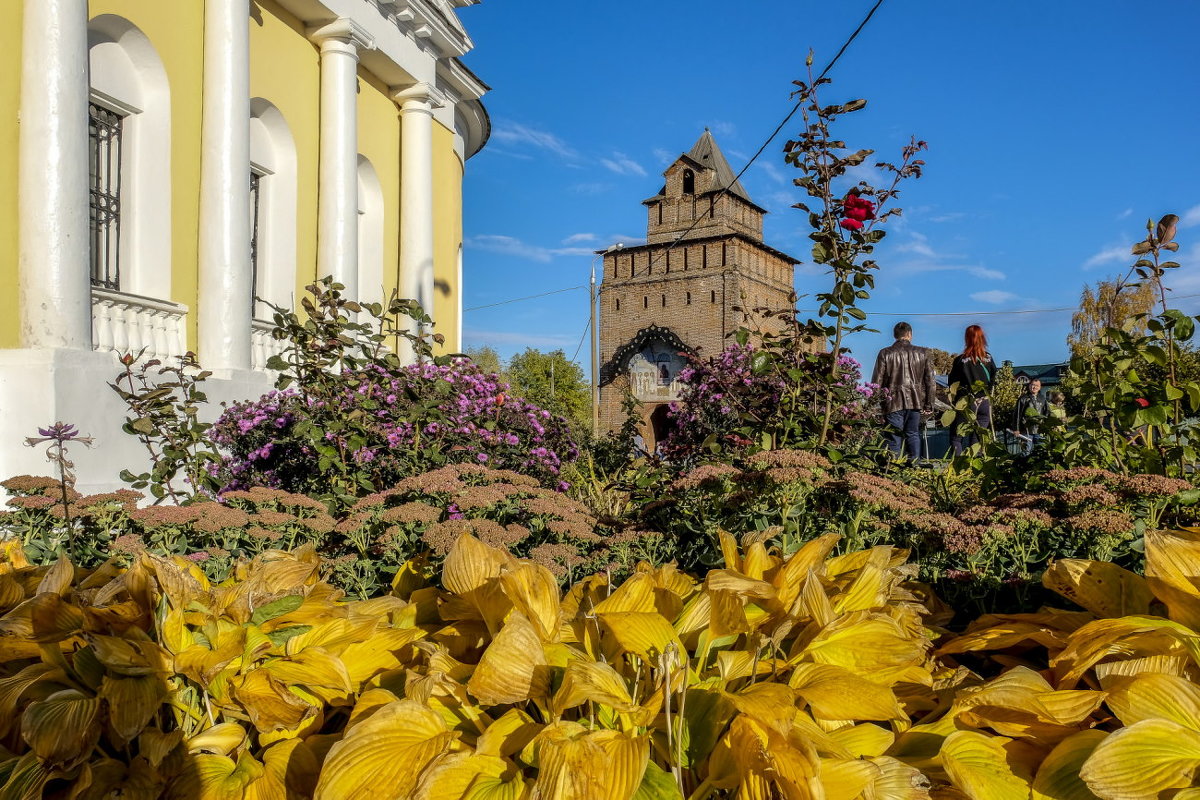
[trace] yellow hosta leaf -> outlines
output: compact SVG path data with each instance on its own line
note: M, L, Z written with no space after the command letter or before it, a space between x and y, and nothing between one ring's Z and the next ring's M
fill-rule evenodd
M339 703L349 698L354 687L343 660L319 647L309 647L293 657L271 660L263 664L261 668L266 670L277 680L288 686L302 686L327 703Z
M143 756L150 768L157 769L160 764L179 747L183 740L183 732L178 730L165 733L155 728L146 728L137 739L139 755Z
M1094 666L1093 670L1103 687L1107 688L1110 683L1123 677L1131 677L1146 673L1155 673L1179 676L1183 676L1188 673L1192 660L1187 655L1159 655L1120 661L1102 662Z
M53 769L42 763L34 752L27 752L17 760L8 773L0 773L0 780L8 779L0 787L0 797L16 800L40 800L43 796L43 787L54 775Z
M194 753L206 752L218 755L229 755L239 748L246 739L246 731L240 724L231 722L217 724L197 734L186 741L186 746L189 752Z
M637 710L624 680L614 668L606 663L588 660L575 660L568 664L562 685L555 695L552 707L557 714L588 701L608 706L622 713L630 713Z
M830 733L829 737L843 747L853 757L875 757L882 756L892 745L895 741L895 734L890 730L871 723L864 723L848 727L841 728Z
M1111 655L1128 655L1139 640L1150 635L1159 640L1175 641L1195 658L1200 657L1200 635L1194 630L1171 620L1146 616L1128 616L1116 619L1101 619L1083 626L1073 633L1066 648L1052 662L1052 666L1063 673L1058 685L1069 689L1096 663Z
M243 752L236 762L225 756L203 754L192 757L187 769L171 784L168 796L174 800L243 800L247 787L263 775L264 767L247 752Z
M1147 673L1115 683L1111 688L1107 702L1109 707L1125 726L1129 726L1148 719L1158 718L1171 720L1183 726L1200 731L1200 688L1191 680L1170 675Z
M310 647L320 647L333 654L339 654L352 645L368 641L380 626L380 619L373 617L335 618L315 625L311 629L298 634L289 639L284 646L284 653L289 656L293 656Z
M435 759L446 752L456 735L446 730L445 723L438 714L412 700L401 700L379 709L369 718L359 723L331 748L322 766L314 800L401 800L414 790L422 774Z
M315 715L318 710L291 691L286 685L272 677L265 669L255 669L231 683L233 696L257 729L264 734L280 729L292 729L297 727L305 720Z
M929 781L919 770L892 757L879 757L870 760L879 768L879 774L871 788L864 796L870 800L930 800Z
M889 586L889 581L883 569L873 564L867 564L860 571L846 591L835 598L833 602L834 611L841 614L857 611L866 611L886 605Z
M168 689L163 679L159 676L117 677L105 675L98 696L107 702L109 711L108 720L116 741L123 745L133 740L151 720L168 694Z
M777 591L778 600L786 608L791 608L798 597L802 588L810 573L823 569L822 564L839 540L841 535L831 533L823 535L806 543L783 563L776 571L772 579Z
M62 595L68 592L74 580L75 569L67 557L64 555L59 557L44 575L37 588L35 594L52 593L58 595Z
M533 623L543 641L548 642L557 641L561 624L560 594L557 580L547 568L538 564L526 562L513 569L507 570L501 575L501 584L505 593L517 609Z
M1200 630L1200 532L1196 530L1164 531L1147 530L1145 535L1146 557L1145 574L1151 589L1168 607L1170 618L1195 630Z
M1112 563L1074 559L1062 559L1053 563L1043 575L1043 585L1101 618L1119 617L1134 614L1147 614L1154 599L1145 578Z
M943 743L940 752L943 768L953 784L973 800L1022 800L1030 796L1030 779L1021 765L1012 763L1004 745L1012 741L1004 737L993 737L974 731L963 730L950 734Z
M467 685L469 692L485 706L519 702L532 698L541 698L547 694L549 685L549 671L541 639L532 623L521 613L514 611L485 651Z
M289 739L270 745L263 753L264 774L248 786L244 800L292 800L296 798L311 797L315 790L320 770L319 763L311 748L301 739Z
M540 796L557 800L630 800L642 782L649 756L650 740L647 736L632 737L618 731L604 730L591 732L576 723L560 722L547 727L536 741L539 767L536 789Z
M360 687L378 674L402 668L412 662L411 645L425 638L427 633L419 628L385 628L375 632L365 641L349 645L342 650L340 657L353 688L357 691Z
M907 719L892 690L874 683L840 666L824 664L798 664L789 681L789 685L809 704L815 716L828 720L844 719L863 720Z
M723 561L725 568L735 570L740 570L742 565L738 544L736 538L728 532L719 528L718 533L719 544L723 557Z
M466 753L455 753L442 760L422 779L421 784L413 794L414 800L515 800L525 796L527 791L526 782L513 764L497 756Z
M51 767L71 767L88 757L99 739L101 732L101 700L96 697L89 697L76 690L63 690L29 706L22 715L21 730L22 737L42 762Z
M491 580L499 577L502 569L514 562L510 555L483 543L469 533L464 533L458 538L448 554L443 565L442 583L448 591L459 595L466 594L482 586Z
M598 615L604 628L616 641L620 648L648 660L656 659L665 652L668 646L673 644L682 651L682 647L671 624L657 612L631 612L602 613Z
M487 726L476 742L476 752L483 755L509 757L523 750L543 728L542 724L536 722L525 712L514 707Z
M166 672L169 668L170 660L169 655L157 644L150 641L99 635L88 635L87 638L98 661L111 671L121 675L140 676Z
M1166 719L1148 719L1114 732L1098 744L1083 766L1081 776L1093 792L1101 797L1116 800L1155 800L1163 791L1194 786L1200 761L1200 732Z
M905 634L896 621L884 616L865 616L860 612L839 618L819 632L803 651L808 658L818 663L833 664L864 675L890 668L911 666L920 662L924 655L925 643Z
M767 550L762 542L756 541L746 547L741 571L747 577L754 580L761 580L767 572L777 565L777 559L768 554ZM776 531L781 530L776 527ZM774 589L771 594L774 595Z
M819 776L820 784L824 791L824 800L858 800L882 775L880 768L869 760L821 759L819 763Z
M656 587L652 576L645 573L635 573L618 587L607 597L595 606L595 613L634 612L648 613L657 611L654 591Z
M718 637L735 636L742 633L752 630L747 618L744 599L733 592L723 591L709 591L705 593L709 599L710 617L708 623L708 632L711 637Z
M733 721L719 751L725 751L740 784L738 797L756 800L771 800L778 797L818 800L821 796L818 757L809 748L799 749L796 745L805 746L801 741L790 742L775 730L741 714ZM729 765L722 765L722 758L715 758L711 768L714 778L729 770Z
M769 583L763 580L749 578L745 575L728 569L715 569L708 572L704 585L706 590L710 592L727 592L741 598L751 598L761 600L771 600L775 598L776 594L775 588Z
M361 694L351 712L345 727L346 733L359 723L367 719L380 709L399 699L397 695L388 690L380 688L372 688Z
M1081 768L1097 746L1108 735L1105 731L1089 730L1077 733L1062 741L1049 753L1038 769L1032 788L1032 800L1094 800L1095 796L1080 777Z
M757 683L749 686L735 693L725 694L737 710L776 730L781 734L786 735L796 714L795 693L787 686L775 683Z
M1066 646L1068 634L1064 631L1057 630L1045 624L1033 622L1017 621L1004 621L991 626L974 629L951 639L936 650L940 654L954 654L985 650L1000 650L1029 641L1039 644L1054 653Z

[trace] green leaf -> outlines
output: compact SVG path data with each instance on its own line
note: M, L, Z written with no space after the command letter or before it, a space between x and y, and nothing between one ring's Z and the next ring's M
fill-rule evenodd
M289 595L277 599L256 609L252 614L250 620L251 624L260 625L268 621L292 612L301 606L304 600L303 595Z
M673 776L656 764L654 760L650 758L642 782L633 796L631 800L683 800L684 796Z
M153 433L155 429L154 423L152 419L145 417L139 417L130 423L131 428L138 433L149 435Z

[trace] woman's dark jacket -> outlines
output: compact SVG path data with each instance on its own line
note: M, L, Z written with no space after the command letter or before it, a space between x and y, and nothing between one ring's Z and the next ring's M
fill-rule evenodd
M963 391L977 398L988 396L993 387L996 374L996 365L989 354L983 361L961 355L955 356L948 377L948 381L952 399L957 399Z

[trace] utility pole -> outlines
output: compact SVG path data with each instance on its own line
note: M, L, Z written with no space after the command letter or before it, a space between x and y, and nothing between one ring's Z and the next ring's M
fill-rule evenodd
M592 259L589 289L591 338L590 360L591 364L591 389L593 436L597 437L599 433L599 403L597 333L597 312L596 259Z

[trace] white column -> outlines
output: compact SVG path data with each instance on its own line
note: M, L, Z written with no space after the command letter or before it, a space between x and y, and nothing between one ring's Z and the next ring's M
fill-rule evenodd
M401 106L401 164L400 295L418 300L429 315L433 316L434 283L433 149L432 145L433 109L443 104L442 95L426 82L395 91L393 97Z
M353 20L343 18L308 31L310 38L321 46L321 76L318 229L318 277L331 276L345 287L346 297L358 299L357 72L360 50L374 48L374 39Z
M249 10L247 0L205 0L204 71L199 224L199 268L198 349L202 365L211 369L250 369L251 302L249 160L250 120L249 91Z
M19 271L22 345L33 348L91 348L88 117L89 84L87 31L88 17L87 0L26 0L24 5L19 154Z

